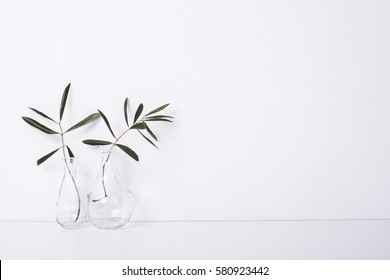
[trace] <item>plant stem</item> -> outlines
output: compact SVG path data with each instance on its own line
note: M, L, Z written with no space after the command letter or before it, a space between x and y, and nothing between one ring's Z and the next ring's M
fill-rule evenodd
M106 164L108 161L111 154L112 150L114 146L110 149L110 150L104 163L102 169L102 176L101 180L103 188L104 194L104 196L98 199L93 199L92 202L97 202L107 197L108 197L106 188L104 179L105 175L105 170Z
M107 192L107 191L104 180L106 165L110 157L113 150L113 149L118 142L125 134L131 130L131 127L130 127L124 131L119 137L115 138L115 140L112 144L112 146L108 153L107 157L103 164L102 171L102 183L104 194L104 196L98 199L94 200L91 201L93 202L97 202L107 197L108 197ZM144 122L144 118L140 119L140 120L133 124L134 125L140 122Z
M78 198L78 209L76 217L74 221L78 221L79 217L80 217L81 207L81 198L80 193L77 186L76 181L69 167L66 157L64 139L64 133L60 121L58 124L60 128L61 134L60 132L62 146L61 147L63 155L63 159L67 170L71 178L75 188Z

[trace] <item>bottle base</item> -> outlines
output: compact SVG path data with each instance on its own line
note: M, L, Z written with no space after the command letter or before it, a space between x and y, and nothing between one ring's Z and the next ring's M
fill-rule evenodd
M83 223L81 223L77 221L61 222L57 221L57 222L62 228L67 229L79 229L82 224Z
M128 223L129 219L123 218L112 218L110 219L91 219L91 223L96 227L100 229L116 229L120 228L124 226Z

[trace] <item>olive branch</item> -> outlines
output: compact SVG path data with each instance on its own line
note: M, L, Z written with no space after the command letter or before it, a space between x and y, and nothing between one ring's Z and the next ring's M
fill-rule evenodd
M58 125L58 131L52 129L29 117L22 116L22 118L26 123L35 128L47 134L52 135L59 135L61 139L61 146L42 157L37 160L37 165L40 165L54 155L57 151L61 150L66 169L70 176L77 193L78 197L78 211L76 216L75 221L77 221L80 215L81 197L74 177L69 167L66 154L68 154L69 158L75 158L74 154L68 145L65 144L64 135L70 132L95 121L100 118L100 113L93 113L77 123L66 130L63 129L62 120L66 105L70 89L71 84L69 83L66 87L63 93L60 106L59 115L59 122L50 117L46 114L34 108L29 107L32 111L36 113L42 117Z
M132 124L129 124L128 107L128 98L126 98L124 102L124 114L125 122L127 126L126 130L117 136L112 129L109 121L103 112L99 110L98 111L100 115L104 121L110 133L114 137L114 141L110 141L93 139L87 139L82 141L83 143L88 145L97 146L112 145L105 160L103 164L102 177L102 184L104 192L104 196L100 199L92 200L94 202L100 201L108 196L106 188L104 181L105 168L108 161L115 146L119 148L129 156L136 161L140 161L138 155L129 147L123 144L119 144L119 140L126 134L131 130L135 130L149 143L158 149L157 145L149 138L150 137L154 139L157 143L158 139L157 136L151 130L147 123L150 122L171 122L174 117L166 115L155 115L160 112L170 105L169 103L161 106L151 111L140 118L142 114L144 107L142 102L138 107L135 113L134 118ZM150 135L148 136L145 135L145 131Z

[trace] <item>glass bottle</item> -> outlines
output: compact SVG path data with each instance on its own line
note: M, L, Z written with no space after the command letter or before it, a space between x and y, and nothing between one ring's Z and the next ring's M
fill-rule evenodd
M57 222L63 227L69 229L74 229L78 228L82 224L86 222L87 218L87 210L85 197L83 195L78 183L76 173L76 158L68 158L63 160L64 166L64 173L57 202L56 214L57 218Z
M115 164L115 147L106 145L108 146L99 146L98 149L101 155L101 161L99 170L93 189L89 195L88 198L89 213L92 224L101 229L114 229L119 228L127 224L131 217L133 211L134 205L133 197L130 191L123 184L121 180Z

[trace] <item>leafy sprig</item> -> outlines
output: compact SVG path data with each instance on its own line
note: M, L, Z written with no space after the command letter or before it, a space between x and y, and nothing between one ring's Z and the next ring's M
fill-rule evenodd
M95 146L112 145L112 147L116 146L125 153L129 156L136 161L140 161L138 155L129 147L122 144L119 144L119 140L127 133L132 130L136 131L149 143L158 149L157 145L148 137L152 137L157 143L158 139L152 131L148 125L148 122L155 121L171 122L174 117L167 115L155 115L163 110L170 105L169 103L161 106L151 111L146 114L141 118L144 109L144 105L141 103L138 107L134 115L133 122L131 125L129 122L129 117L128 98L126 98L124 102L124 117L127 128L123 133L118 136L115 134L108 119L102 111L98 110L98 111L105 123L110 133L114 137L113 141L90 139L83 140L84 144Z
M68 173L69 173L78 196L78 209L75 221L79 220L81 208L81 196L74 177L72 173L68 164L66 156L67 151L69 158L75 158L74 154L68 145L65 146L64 135L70 132L95 121L100 118L100 113L93 113L77 123L66 130L63 129L62 124L62 120L64 113L70 89L71 84L69 83L66 87L63 93L60 106L59 115L59 122L50 117L46 114L34 108L29 107L32 111L58 125L59 132L50 128L31 118L23 116L22 119L31 126L47 134L55 135L59 135L61 139L61 146L42 157L37 160L37 165L40 165L54 155L57 151L62 150L63 159Z
M119 144L119 140L127 133L132 130L138 131L145 140L152 145L157 148L156 144L143 133L140 131L146 131L155 141L159 141L156 136L149 127L147 123L150 121L161 121L172 122L173 117L166 115L153 115L165 109L169 104L166 104L155 109L146 114L141 118L144 107L142 102L138 107L135 113L132 125L129 124L128 110L128 98L126 98L124 102L124 115L125 121L127 128L124 132L117 137L112 129L109 121L105 115L102 111L98 110L108 129L111 134L115 139L112 141L90 139L84 140L83 143L88 145L97 146L112 145L106 158L102 168L102 185L104 193L104 196L98 199L91 200L93 202L97 202L104 199L104 198L108 197L107 191L104 180L105 168L114 147L116 146L130 157L136 161L140 161L138 155L129 147L123 144Z
M70 158L75 157L72 151L69 146L64 144L64 135L70 132L79 128L95 121L100 118L100 113L95 113L91 114L66 130L63 129L62 124L62 120L64 113L70 89L71 84L69 83L66 87L63 93L60 106L59 113L59 122L50 117L46 114L34 108L30 107L28 108L42 117L58 125L58 129L59 131L52 129L29 117L23 116L22 119L31 126L47 134L55 135L59 135L61 138L61 146L42 157L37 160L37 165L40 165L56 153L57 151L62 150L64 159L66 158L66 151Z

